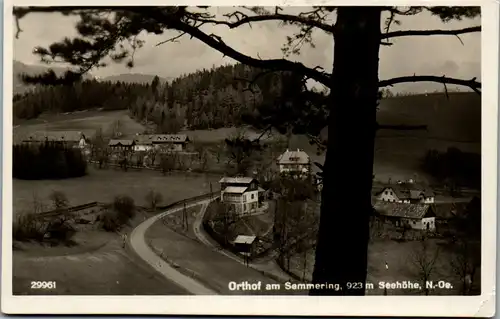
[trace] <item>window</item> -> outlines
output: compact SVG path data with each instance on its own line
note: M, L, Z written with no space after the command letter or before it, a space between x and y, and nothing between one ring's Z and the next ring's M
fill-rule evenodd
M254 194L251 194L251 199L254 199Z
M383 192L386 194L384 195L388 195L388 191Z
M388 193L391 195L393 195L393 192L391 191Z

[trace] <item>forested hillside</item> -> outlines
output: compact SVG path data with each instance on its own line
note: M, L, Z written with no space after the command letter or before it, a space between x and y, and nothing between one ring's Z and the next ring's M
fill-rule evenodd
M68 112L87 109L102 108L106 110L129 109L131 115L139 121L145 120L152 121L157 124L158 132L169 133L175 132L186 125L193 129L217 128L242 124L242 117L253 113L265 103L271 103L281 96L282 82L286 75L277 73L260 76L251 86L251 90L247 89L251 79L255 78L261 71L237 64L204 70L177 78L170 83L161 81L157 76L151 83L144 84L107 81L88 80L68 86L38 87L33 91L14 95L14 115L19 118L33 118L44 112Z
M116 81L119 77L111 81L88 80L68 86L46 87L37 87L32 91L14 95L14 115L21 119L35 118L43 112L70 112L80 110L101 108L105 110L129 110L131 116L138 122L153 124L157 133L175 133L182 129L213 129L251 124L259 130L270 124L277 126L292 122L297 134L301 133L300 126L307 126L309 134L317 129L318 133L325 125L324 120L327 115L321 107L321 100L315 100L316 106L312 107L309 102L319 96L303 95L300 80L288 73L270 73L262 74L260 70L239 64L206 69L177 78L170 82L156 76L150 83L133 83L125 81ZM481 126L481 99L474 93L451 93L447 94L440 93L410 96L403 95L382 99L377 118L381 124L427 125L429 130L419 131L380 131L377 136L395 136L399 135L469 142L480 142ZM281 127L281 134L287 128ZM385 92L388 97L391 92Z

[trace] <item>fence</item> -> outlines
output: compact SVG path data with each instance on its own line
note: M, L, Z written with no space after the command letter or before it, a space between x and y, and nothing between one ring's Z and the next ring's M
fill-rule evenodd
M59 215L65 213L69 213L74 212L85 209L95 207L99 205L101 205L101 203L97 202L90 202L90 203L74 206L66 208L57 209L40 213L36 215L43 217L51 217Z
M167 210L174 207L181 205L188 204L213 197L214 198L220 195L220 190L209 193L207 193L193 197L174 202L170 204L163 206L158 206L157 209L160 210Z

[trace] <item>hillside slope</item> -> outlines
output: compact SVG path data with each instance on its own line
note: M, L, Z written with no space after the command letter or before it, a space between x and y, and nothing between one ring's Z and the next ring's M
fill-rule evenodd
M39 75L44 73L51 69L58 75L63 75L68 69L63 67L59 67L38 65L29 65L13 59L13 94L22 94L35 88L35 85L29 85L24 83L20 76L24 74L32 76ZM83 78L88 79L92 78L92 75L88 74Z

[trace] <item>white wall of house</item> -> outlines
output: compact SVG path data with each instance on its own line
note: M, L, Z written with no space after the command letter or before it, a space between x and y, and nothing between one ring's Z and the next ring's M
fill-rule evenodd
M156 142L155 147L172 151L183 151L183 144L179 143L157 143Z
M435 230L435 217L426 217L428 218L423 218L421 222L421 226L423 230L428 230L426 229L433 231Z
M308 173L309 171L309 165L299 164L279 164L279 167L280 173L291 172Z
M386 188L379 194L378 199L378 200L390 202L402 202L397 196L391 188Z
M434 197L422 197L420 202L422 203L429 204L434 203Z
M401 222L404 222L408 224L412 229L423 230L427 230L427 225L429 225L429 230L434 232L435 228L435 217L427 217L429 218L415 219L401 219L401 221L397 224L401 225Z
M236 212L241 213L246 213L252 211L258 207L258 189L253 191L248 191L242 194L228 193L221 191L221 202L228 203L235 206Z
M147 151L153 148L152 147L151 145L135 145L134 147L134 151Z

